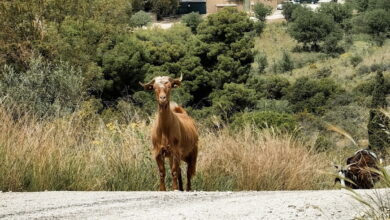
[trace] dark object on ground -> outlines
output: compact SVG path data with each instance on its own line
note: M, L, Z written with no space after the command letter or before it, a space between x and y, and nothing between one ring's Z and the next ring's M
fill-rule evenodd
M339 177L335 178L335 182L340 182L342 186L347 187L354 189L370 189L374 187L375 183L379 181L379 174L374 170L379 170L377 165L379 161L375 153L367 149L363 149L365 150L360 150L356 152L353 156L347 159L347 169L340 169L338 173Z

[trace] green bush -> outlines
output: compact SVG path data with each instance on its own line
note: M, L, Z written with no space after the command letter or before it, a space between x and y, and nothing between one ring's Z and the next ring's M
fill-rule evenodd
M147 13L143 11L139 11L133 15L130 19L130 26L135 27L140 27L145 26L152 22L152 20L151 16Z
M364 16L364 20L366 25L366 30L368 34L372 35L373 39L380 45L384 44L383 43L390 31L390 12L383 9L376 9L371 11L366 12Z
M39 117L48 117L61 116L73 112L84 98L86 89L83 86L83 79L80 71L72 67L65 63L54 64L46 62L40 57L29 60L27 71L17 72L12 66L4 66L0 71L0 98L5 100L3 104L8 104L25 113L27 112L32 113Z
M152 11L157 14L157 19L160 20L164 17L167 16L171 15L175 13L179 5L179 1L175 0L155 0L153 1L152 2Z
M287 2L285 3L283 3L283 9L282 13L286 20L289 22L293 21L293 19L292 15L295 9L303 7L299 4L295 4Z
M247 83L248 87L256 90L261 96L262 97L264 97L268 99L280 99L286 95L286 90L290 85L289 81L285 78L278 76L255 76L251 78L250 78Z
M183 16L182 15L181 22L183 23L190 28L191 28L192 33L196 33L196 30L198 26L203 20L201 15L197 12L192 12Z
M342 36L338 27L330 15L326 15L321 13L317 13L305 8L298 8L294 11L292 16L294 20L289 28L289 32L291 36L299 42L304 44L304 48L307 48L307 46L311 46L313 50L318 50L318 43L331 40L332 43L337 45L337 41L341 39Z
M239 114L235 116L231 125L232 129L239 129L243 127L248 124L250 124L258 128L263 128L272 127L281 129L285 129L290 131L294 130L297 126L297 122L293 115L285 113L281 113L264 111L259 112L258 111L254 112L248 112Z
M331 15L336 23L341 24L343 24L344 21L352 17L352 10L349 5L345 4L341 4L335 3L332 2L332 3L321 4L319 8L318 7L318 12L323 14L326 15Z
M307 111L319 114L323 114L327 106L327 101L333 97L337 94L341 92L341 90L337 84L332 80L327 78L323 79L311 79L307 77L302 77L297 79L297 81L288 88L286 93L286 97L289 102L292 103L294 112L298 112Z
M229 120L234 113L242 111L249 111L254 109L256 102L258 98L255 90L247 87L242 84L228 83L224 85L223 90L217 90L210 94L210 97L212 101L212 107L214 111L214 114L223 116L225 120Z
M272 13L272 8L269 6L263 4L263 3L258 2L254 4L253 11L255 15L255 17L259 19L260 21L264 22L266 17Z
M354 55L350 57L350 62L353 67L355 67L364 60L363 59L361 56L357 55Z
M257 69L258 73L262 74L266 73L265 72L266 67L267 69L268 63L266 54L262 54L258 53L255 57L256 58L254 58L257 65Z

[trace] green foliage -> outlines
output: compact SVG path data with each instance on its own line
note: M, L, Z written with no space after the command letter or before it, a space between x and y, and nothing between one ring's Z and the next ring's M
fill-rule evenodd
M143 11L139 11L133 15L132 16L130 19L130 26L135 27L140 27L145 26L152 22L152 20L151 16L147 13Z
M287 2L283 4L283 9L282 13L286 20L289 22L293 21L293 17L292 16L295 9L303 7L299 4L295 4Z
M192 33L196 34L196 30L199 25L203 20L202 16L197 12L192 12L183 16L182 15L181 22L183 23L190 28L191 28Z
M230 119L233 114L242 111L249 111L254 109L256 103L257 97L255 89L248 88L242 84L228 83L224 85L223 90L217 90L210 94L210 97L212 101L212 107L214 111L214 114L223 116L225 120Z
M357 55L354 55L350 57L350 62L353 67L355 67L364 60L363 59L361 56Z
M171 15L175 13L179 5L179 1L177 0L156 0L152 1L152 10L155 14L156 13L158 21L159 20L163 18L163 17Z
M318 12L323 14L326 15L331 15L336 23L341 24L343 24L343 22L352 17L352 10L349 6L349 5L344 4L340 4L332 2L332 3L321 4L321 5L318 10Z
M39 117L48 117L59 116L70 113L75 110L79 103L83 100L85 93L83 86L83 80L80 71L72 67L65 63L53 64L45 62L41 57L30 60L27 71L18 72L11 66L4 66L0 73L0 99L3 99L5 104L16 107L22 114L29 112L34 114Z
M368 33L373 36L374 40L375 40L380 44L378 45L382 45L383 43L390 31L390 12L383 9L374 9L376 10L369 11L365 13L364 18L367 29L366 28L367 33Z
M368 96L371 96L376 86L376 82L373 78L372 80L368 80L359 84L354 88L354 92L356 92L360 95L361 94ZM384 77L384 84L385 94L389 94L390 92L390 78L388 77Z
M333 44L342 38L338 27L333 20L331 16L322 14L323 13L317 13L305 8L299 8L294 11L292 16L294 20L289 28L289 31L292 37L296 39L298 42L303 43L305 48L310 44L315 51L318 47L318 43L325 41L330 39ZM327 45L327 43L324 44Z
M297 79L297 81L288 88L286 93L286 97L289 102L292 103L294 112L308 111L314 113L321 114L325 111L327 102L327 101L342 90L339 87L333 80L325 78L326 79L310 79L306 77L302 77Z
M386 96L387 95L386 90L385 82L383 74L381 71L377 72L375 79L374 89L372 93L372 97L371 108L385 108L387 107Z
M102 53L101 60L103 71L105 75L106 83L104 92L105 98L111 99L113 98L117 98L125 94L129 90L138 90L139 86L138 82L144 80L147 66L145 62L147 59L144 46L137 41L134 37L123 36L118 39L117 40L115 45L107 45L107 47L111 47L113 48Z
M194 102L201 106L207 104L207 96L214 90L222 89L225 83L242 83L247 80L253 60L253 46L254 48L253 37L249 34L253 31L254 23L249 18L247 14L230 8L226 8L215 14L209 15L198 27L198 40L194 41L192 47L196 56L200 58L200 63L206 71L201 74L193 75L198 86L192 91L198 96L194 97Z
M282 73L286 72L291 71L294 69L294 65L290 55L287 51L283 51L282 58L277 65L277 67L278 71Z
M257 65L257 71L261 74L265 73L265 69L266 69L268 65L267 56L265 54L261 54L260 53L256 54L256 55L254 59Z
M286 79L282 77L278 76L270 76L266 77L258 76L254 76L249 79L247 83L248 87L256 90L262 96L260 97L264 97L268 99L280 99L286 95L286 90L290 85L289 81Z
M390 146L390 134L389 136L390 128L390 118L381 111L377 109L371 109L370 112L369 121L367 126L369 143L370 144L370 148L380 152L381 156L385 156L386 155L386 151Z
M256 18L263 22L265 22L265 18L272 13L272 8L269 6L262 4L264 3L258 2L253 6L253 11L255 15Z
M297 122L293 115L285 113L272 112L268 111L256 111L254 112L247 112L239 114L235 116L231 125L235 129L242 129L245 125L250 124L255 127L260 128L264 128L271 127L275 128L284 129L290 131L294 130L297 126Z

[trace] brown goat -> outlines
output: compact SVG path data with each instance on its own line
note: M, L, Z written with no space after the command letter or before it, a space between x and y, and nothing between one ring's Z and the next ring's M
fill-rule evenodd
M191 177L195 174L198 149L198 134L193 120L188 115L185 110L176 104L177 103L170 102L170 95L171 89L180 86L182 80L182 76L178 79L173 79L170 77L164 76L154 77L153 80L145 84L140 83L144 88L146 90L154 90L158 104L158 111L156 119L151 132L153 147L153 153L158 166L160 177L160 191L166 191L165 180L165 168L164 161L167 156L169 159L173 180L172 186L174 190L183 190L183 184L181 174L180 164L181 160L185 161L187 164L187 191L191 191Z

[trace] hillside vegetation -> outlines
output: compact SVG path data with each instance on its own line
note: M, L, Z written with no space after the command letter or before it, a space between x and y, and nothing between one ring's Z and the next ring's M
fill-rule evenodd
M345 164L345 159L358 149L370 146L387 158L390 140L387 103L390 90L390 8L386 0L369 0L366 6L360 1L349 1L345 4L323 4L316 13L298 5L286 5L284 13L288 21L267 23L262 19L253 22L244 12L226 9L203 18L195 13L183 17L183 21L166 30L146 26L151 22L149 14L139 10L157 10L156 6L139 4L137 0L49 1L33 1L18 0L0 2L0 20L3 27L0 31L0 191L75 190L155 190L157 186L157 168L151 156L150 126L157 108L154 94L143 90L138 81L145 82L159 75L184 76L182 87L174 90L172 99L184 107L195 120L199 128L200 138L200 154L193 188L197 190L272 190L321 189L333 187L332 164ZM161 8L161 16L171 10ZM345 136L353 137L355 143Z

